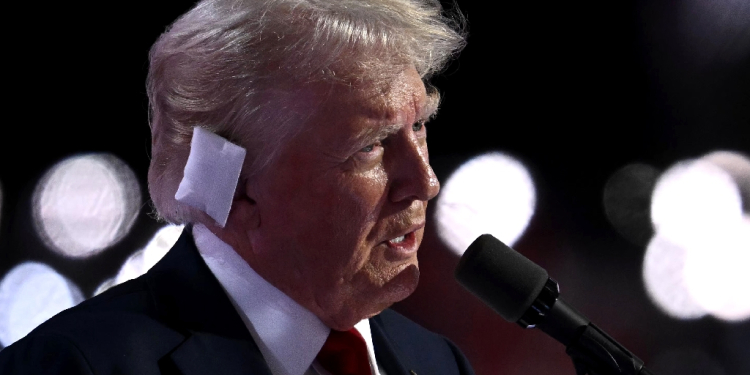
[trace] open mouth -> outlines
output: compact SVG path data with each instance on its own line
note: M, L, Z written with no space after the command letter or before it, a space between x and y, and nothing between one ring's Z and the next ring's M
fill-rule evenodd
M401 235L403 236L400 236L390 240L389 242L393 243L394 244L400 243L404 241L406 237L406 235Z
M421 229L425 226L424 222L418 222L417 224L413 224L407 227L403 227L391 235L398 235L383 242L390 249L395 252L392 254L401 254L401 256L411 256L412 253L416 252L419 245L418 237L417 235Z
M410 253L416 250L418 246L417 241L416 235L416 231L413 231L401 236L396 237L386 241L387 245L391 248L397 250L401 252Z

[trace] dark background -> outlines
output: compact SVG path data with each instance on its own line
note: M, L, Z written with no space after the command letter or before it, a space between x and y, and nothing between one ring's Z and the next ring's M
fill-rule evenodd
M559 281L565 299L662 374L702 373L735 375L749 373L750 322L726 323L710 317L684 322L663 315L648 299L641 280L641 265L645 247L622 238L607 220L602 203L603 187L612 173L629 163L644 163L663 170L679 160L697 157L714 150L750 151L750 6L740 0L658 0L609 2L520 2L458 1L469 22L468 47L435 83L444 95L439 117L430 124L430 154L438 177L444 182L452 170L470 157L488 151L505 151L527 164L537 185L537 211L516 249L544 267ZM144 198L150 146L145 87L148 48L171 21L190 7L193 1L152 2L134 1L124 3L88 2L10 7L5 19L17 22L4 37L6 117L0 140L0 183L4 192L0 220L0 276L22 260L42 260L78 284L89 296L100 282L114 275L125 258L145 244L160 225L152 219L146 202L129 236L109 250L86 260L65 259L48 251L32 231L30 195L40 176L60 158L84 152L110 152L125 161L140 179ZM423 278L415 295L395 307L429 328L448 336L462 347L479 374L574 374L563 347L538 331L527 331L505 322L453 282L452 273L458 258L441 244L430 221L421 254Z

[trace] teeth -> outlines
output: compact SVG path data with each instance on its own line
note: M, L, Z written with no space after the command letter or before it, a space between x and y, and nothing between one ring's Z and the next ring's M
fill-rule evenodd
M405 237L406 236L400 236L391 240L390 242L395 243L399 243L404 241Z

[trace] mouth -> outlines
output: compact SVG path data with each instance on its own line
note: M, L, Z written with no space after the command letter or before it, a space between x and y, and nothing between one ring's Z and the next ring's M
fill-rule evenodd
M402 231L401 234L394 237L386 241L385 242L389 248L403 255L410 255L416 252L419 246L417 238L416 232L424 227L424 223L420 223L412 226Z

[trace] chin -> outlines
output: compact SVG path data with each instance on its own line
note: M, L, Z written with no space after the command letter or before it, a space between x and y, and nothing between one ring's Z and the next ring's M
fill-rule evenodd
M334 329L341 330L346 330L350 328L360 320L370 318L378 314L392 305L406 298L414 292L418 284L419 276L419 270L418 266L416 262L402 265L397 271L396 275L384 284L380 286L376 286L374 290L349 295L348 302L342 306L350 306L340 310L336 313L325 318L321 317L325 324ZM357 306L354 308L348 308L352 306Z
M406 298L414 292L418 284L420 271L417 264L411 264L407 265L394 277L382 287L382 299L385 306L380 311L388 307L394 303L398 302Z

